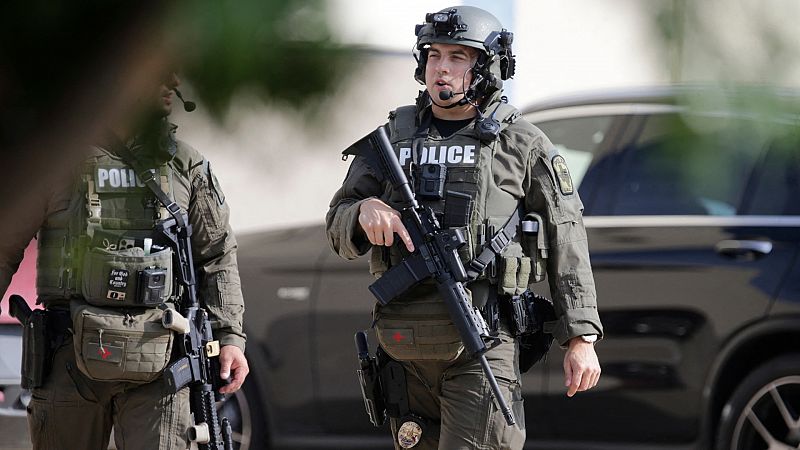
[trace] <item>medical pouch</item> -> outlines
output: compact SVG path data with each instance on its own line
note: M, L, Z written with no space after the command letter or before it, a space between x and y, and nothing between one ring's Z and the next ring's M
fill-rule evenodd
M85 300L92 305L99 306L129 307L133 306L150 307L160 304L169 299L172 294L173 284L172 274L173 270L172 250L168 248L145 256L144 249L137 247L120 250L109 250L95 247L86 253L83 267L82 292Z
M78 367L84 375L93 380L102 381L122 381L138 383L152 382L158 378L170 360L173 343L173 333L162 325L163 310L157 308L145 309L100 308L78 301L71 301L71 314L74 332L74 348Z
M393 359L399 361L422 360L450 361L456 359L464 349L460 334L450 318L446 306L433 285L427 284L413 289L431 290L421 295L401 296L387 305L377 304L374 313L374 324L380 347Z

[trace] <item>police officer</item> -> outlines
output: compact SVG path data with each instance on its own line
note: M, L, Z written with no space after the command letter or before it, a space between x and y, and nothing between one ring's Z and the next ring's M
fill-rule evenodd
M21 222L0 248L0 291L4 293L29 241L38 228L37 299L47 310L46 330L35 336L27 336L22 379L32 385L32 399L27 412L34 449L107 449L112 428L118 448L145 449L188 449L187 429L192 425L188 387L169 395L161 372L170 361L177 343L175 334L159 323L166 304L174 307L182 288L176 282L174 253L154 226L171 215L138 177L119 149L124 146L142 165L156 169L159 187L187 214L193 230L192 245L200 303L208 309L219 346L220 377L231 382L219 391L229 394L239 389L249 371L244 352L245 340L242 325L244 307L236 259L236 241L230 227L228 203L209 164L200 153L174 137L175 126L166 121L179 80L171 72L134 106L138 119L111 124L107 138L93 150L78 172L62 179L38 181L54 185L29 209L35 217Z
M556 341L566 349L563 366L568 397L596 386L601 371L593 345L602 335L582 213L582 206L564 159L541 131L523 119L502 95L502 81L514 74L513 37L492 14L475 7L457 6L426 15L426 22L416 27L418 66L414 77L426 87L414 104L391 111L387 125L398 159L415 187L415 194L420 204L432 208L443 226L462 228L469 243L461 258L467 267L519 208L527 223L541 225L536 233L515 233L512 242L495 255L477 279L467 284L474 306L479 307L502 343L485 354L518 423L509 427L493 402L485 377L477 361L466 354L433 283L423 281L387 305L376 305L374 313L376 333L383 353L403 365L409 408L390 420L396 448L457 449L521 449L525 439L518 352L523 351L511 326L507 302L547 276L558 320L550 324ZM355 157L344 182L331 201L326 227L331 247L343 258L354 259L371 249L370 270L377 278L415 248L400 218L391 187L380 179L362 156ZM499 311L498 319L489 311Z

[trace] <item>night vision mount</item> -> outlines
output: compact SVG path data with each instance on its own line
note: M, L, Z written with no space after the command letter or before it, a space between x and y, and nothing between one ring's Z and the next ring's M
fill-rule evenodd
M512 78L515 72L515 58L512 52L513 33L503 29L500 31L492 31L483 43L490 61L496 56L499 56L500 73L502 81Z
M457 33L469 30L468 24L464 23L460 14L457 14L457 9L452 9L446 12L428 13L425 19L426 23L432 24L434 29L435 34L439 35L443 34L452 37ZM426 24L420 24L416 26L415 33L418 37L421 30Z

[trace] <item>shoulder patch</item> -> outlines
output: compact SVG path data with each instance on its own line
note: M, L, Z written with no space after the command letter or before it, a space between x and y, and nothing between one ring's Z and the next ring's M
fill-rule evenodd
M572 195L574 192L574 187L565 159L560 155L555 155L551 160L552 167L558 180L560 192L564 195Z

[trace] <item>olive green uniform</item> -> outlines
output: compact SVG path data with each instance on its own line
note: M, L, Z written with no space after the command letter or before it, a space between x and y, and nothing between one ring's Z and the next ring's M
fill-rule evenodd
M502 295L520 294L529 284L539 280L535 275L537 265L546 271L558 319L551 330L558 343L564 346L571 337L590 334L602 336L582 214L583 207L562 159L542 131L519 117L510 106L492 103L484 109L504 108L498 118L503 122L499 137L491 141L479 142L474 121L445 140L432 126L425 140L423 155L416 155L416 163L442 163L448 166L445 189L469 193L473 205L464 229L469 243L461 255L465 264L478 253L480 244L505 222L519 204L524 214L535 213L542 217L545 239L526 239L518 235L495 261L496 274L483 276L467 286L477 307L484 306L489 288ZM521 448L525 438L517 344L501 321L500 332L503 344L489 351L486 356L517 419L517 425L509 428L492 400L487 382L477 361L460 352L446 309L430 283L423 282L385 306L376 305L375 316L379 341L393 359L400 359L405 369L412 412L422 415L439 425L440 433L424 433L420 448L508 449ZM372 247L370 270L377 277L402 259L399 241L390 249L371 246L358 222L361 204L368 198L378 198L397 209L391 187L380 179L362 157L355 157L342 187L333 197L327 217L327 231L330 245L342 258L351 259L363 255ZM411 174L409 149L415 129L430 112L430 105L419 108L403 107L389 115L390 138L403 168ZM404 338L404 326L421 316L427 318L422 326L408 325L412 345L398 346L391 340ZM421 198L419 202L447 216L447 206ZM410 109L415 115L412 123L406 116Z
M154 222L168 215L144 184L135 180L123 161L106 147L95 148L79 172L61 179L42 181L51 183L46 195L29 209L34 213L19 224L0 250L0 293L5 291L22 258L24 248L38 228L37 300L50 311L64 311L82 304L89 279L80 271L84 260L102 232L110 232L103 242L111 251L124 245L113 236L155 237ZM73 346L72 326L53 355L52 371L41 386L32 389L33 398L28 410L31 435L35 449L107 448L113 424L117 448L150 449L185 449L189 445L186 430L191 425L188 388L169 396L163 377L156 374L154 382L130 381L124 373L119 381L90 379L76 360L76 352L81 346ZM197 274L199 300L209 312L215 337L223 345L235 345L244 351L245 341L242 325L244 307L236 259L236 241L229 224L228 205L208 163L198 151L172 138L171 151L159 150L155 154L134 140L128 144L134 155L149 167L157 168L162 188L188 215L193 230L192 241L193 258ZM86 236L88 209L94 208L86 199L96 193L91 186L110 186L112 181L119 192L117 197L102 204L102 213L92 211L96 219L94 241ZM170 285L168 301L175 303L180 289ZM99 344L101 349L114 349L105 345L101 334ZM113 177L97 181L110 173ZM142 245L137 240L130 245Z

